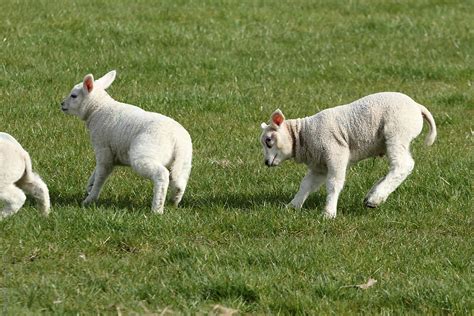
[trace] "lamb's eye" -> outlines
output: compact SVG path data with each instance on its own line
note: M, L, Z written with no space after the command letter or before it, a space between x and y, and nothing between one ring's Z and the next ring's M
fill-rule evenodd
M78 96L75 94L71 94L71 98L76 98Z
M271 148L272 144L272 142L271 144L272 140L270 137L266 137L268 138L265 138L265 145L269 148Z

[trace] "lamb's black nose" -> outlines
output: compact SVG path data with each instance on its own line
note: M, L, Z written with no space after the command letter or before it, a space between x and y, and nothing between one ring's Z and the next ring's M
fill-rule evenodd
M61 104L61 106L64 106L64 101L62 101Z
M270 161L267 159L265 159L265 164L266 166L270 166Z

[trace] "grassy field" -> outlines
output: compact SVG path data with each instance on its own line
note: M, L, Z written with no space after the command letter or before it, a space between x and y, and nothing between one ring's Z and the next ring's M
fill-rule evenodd
M49 186L53 207L51 216L43 218L29 201L17 215L0 222L0 312L6 315L41 314L117 314L222 313L236 311L245 314L407 314L472 314L474 309L473 186L474 45L472 1L285 1L92 0L88 1L2 0L0 6L0 129L16 137L31 154L34 166ZM339 201L338 218L330 222L321 218L326 192L313 193L301 211L284 208L297 190L306 168L289 161L278 168L266 169L258 140L261 125L277 106L290 118L303 117L377 91L402 91L429 108L437 121L439 136L433 147L427 148L421 144L426 131L412 144L416 170L379 209L364 209L362 201L372 184L388 170L384 159L370 159L352 167ZM97 206L80 208L89 174L94 166L94 156L84 123L59 111L59 102L89 72L98 77L115 68L119 75L109 91L113 98L173 117L191 132L194 148L193 172L181 208L166 207L164 216L151 215L152 184L124 168L116 170L105 187ZM371 278L379 281L366 291L353 287Z

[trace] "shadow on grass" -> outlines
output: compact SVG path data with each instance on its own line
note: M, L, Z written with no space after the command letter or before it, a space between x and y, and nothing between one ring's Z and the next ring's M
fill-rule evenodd
M218 280L220 281L214 282L202 289L202 295L203 299L212 301L216 302L220 302L227 299L239 299L248 304L257 303L260 299L258 291L247 285L241 280L237 280L233 282Z
M245 211L262 207L285 207L285 206L291 198L289 196L273 193L263 192L254 194L246 193L229 193L225 194L211 195L203 195L199 196L193 195L184 196L181 206L184 207L194 208L196 207L200 208L219 207L234 209L239 209Z
M204 209L216 207L242 211L257 210L260 208L285 208L292 198L292 194L287 193L279 194L274 192L242 193L230 192L226 194L206 195L201 195L185 194L185 195L179 207L184 208L193 208ZM93 205L99 207L121 209L125 209L132 212L139 212L150 209L152 196L150 196L150 201L136 200L133 195L126 195L118 198L102 197ZM69 195L63 193L51 192L51 202L53 206L59 206L82 207L81 203L84 199L86 195L80 194L73 194ZM354 216L363 216L367 215L369 211L363 206L362 202L355 199L348 201L342 197L339 201L338 214L346 214ZM312 194L307 200L300 212L321 212L324 208L326 197L325 193L320 192ZM173 206L168 199L165 208ZM94 206L84 207L87 208Z
M260 208L285 208L293 198L293 194L287 192L280 194L273 192L263 192L259 193L232 193L209 196L185 196L181 205L182 207L197 208L222 207L230 209L243 211L256 210ZM338 208L338 214L344 214L354 216L363 216L367 215L369 211L363 206L362 200L353 199L347 200L341 197ZM323 192L315 192L307 199L303 207L300 211L309 213L318 212L322 213L326 202L326 194Z
M135 200L132 195L122 196L119 198L99 197L97 202L89 206L82 206L82 201L86 198L85 194L67 194L55 192L50 192L50 197L52 206L55 207L59 206L66 207L82 207L85 209L93 207L102 207L120 209L127 209L127 210L139 212L139 210L146 209L150 208L151 202L151 196L150 199L150 203L145 203L140 200Z
M84 198L84 195L76 194L72 194L72 195L50 191L50 197L51 205L54 206L61 206L80 207L81 203Z

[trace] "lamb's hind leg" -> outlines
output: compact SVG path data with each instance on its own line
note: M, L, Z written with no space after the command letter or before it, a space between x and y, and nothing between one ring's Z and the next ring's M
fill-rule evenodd
M46 217L49 213L50 205L50 200L48 188L46 184L43 181L38 174L34 173L33 174L29 181L27 182L21 180L16 183L17 186L27 194L33 197L37 202L40 209Z
M166 197L167 190L169 185L169 173L168 169L161 164L153 160L149 159L141 159L132 161L131 167L139 174L144 177L148 178L152 180L154 184L154 191L152 205L152 211L156 213L162 214L164 211L164 205Z
M92 189L93 185L95 181L95 168L94 170L89 178L86 188L86 194L89 195Z
M187 162L185 163L177 164L172 167L170 176L172 191L173 193L172 200L175 207L180 203L184 194L190 174L191 170L191 162Z
M409 150L409 143L407 144L393 144L387 145L387 155L390 165L389 173L375 184L369 192L364 200L364 205L367 207L375 208L386 200L391 193L403 182L412 171L414 167L414 161L411 156Z
M7 186L0 189L0 201L2 201L4 205L0 212L0 220L16 213L23 205L26 199L26 197L23 191L14 185L13 184Z

